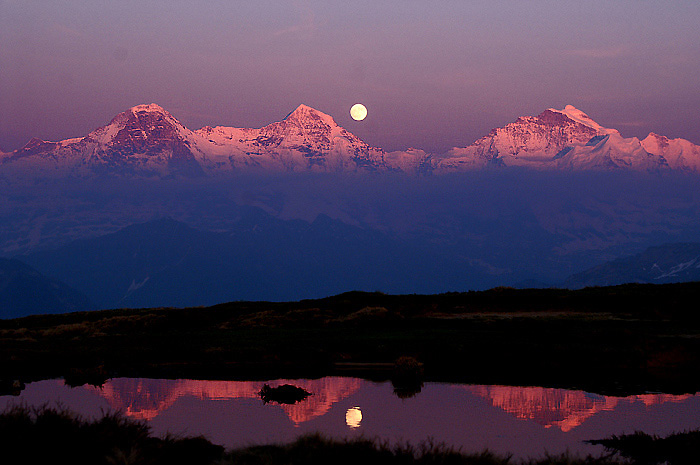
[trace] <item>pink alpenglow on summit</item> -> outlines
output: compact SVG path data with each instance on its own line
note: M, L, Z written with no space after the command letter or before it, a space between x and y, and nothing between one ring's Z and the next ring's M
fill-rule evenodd
M336 123L331 116L302 104L284 119L261 128L205 127L194 131L187 128L163 108L155 104L136 106L115 116L110 123L83 137L54 142L33 139L21 149L0 155L0 177L22 176L29 177L90 177L96 175L111 175L131 177L191 177L225 175L235 173L326 172L362 172L447 173L498 167L521 167L540 170L651 171L673 170L700 172L700 147L684 139L671 139L652 133L642 141L635 137L625 138L615 129L604 127L570 104L562 110L550 108L535 116L522 116L465 147L456 147L443 154L432 154L416 148L392 152L371 146Z
M437 162L437 171L456 171L493 166L519 166L538 169L591 170L614 170L621 169L651 171L670 168L683 170L697 169L693 163L679 163L671 166L661 153L646 151L638 138L623 138L617 130L603 127L575 107L568 105L562 110L549 109L534 117L521 117L502 128L495 129L466 148L455 148L448 152L447 156Z

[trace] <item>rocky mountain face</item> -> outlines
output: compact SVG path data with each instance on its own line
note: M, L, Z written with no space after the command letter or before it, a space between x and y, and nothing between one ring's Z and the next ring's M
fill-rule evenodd
M85 137L57 142L48 142L34 139L21 149L2 156L0 172L9 171L48 177L67 175L82 177L94 174L111 174L142 177L155 176L159 177L178 176L193 177L243 171L282 172L383 170L388 171L394 168L384 161L385 151L370 146L335 123L332 117L304 105L300 106L283 120L258 129L243 129L227 127L205 127L193 132L185 127L168 112L156 104L136 106L118 115L107 125L97 129Z
M63 175L84 176L92 174L114 174L118 175L161 176L173 175L196 176L205 174L190 147L193 133L158 105L138 105L114 117L108 125L99 128L82 138L65 140L60 142L49 142L33 139L23 148L4 157L0 170L11 169L16 172L31 174L37 177Z
M550 109L534 117L527 116L518 118L515 122L507 124L504 128L495 128L487 135L465 148L455 148L448 152L447 157L438 162L438 168L446 170L459 170L465 167L494 166L527 166L547 163L564 149L576 145L583 145L598 134L595 129L572 119L563 113Z
M340 126L329 116L305 105L301 105L282 121L274 123L259 129L242 129L223 127L205 127L195 132L194 144L204 165L210 171L244 170L254 168L275 171L326 171L389 170L393 168L384 161L385 151L372 147Z
M649 153L656 154L663 157L671 168L682 170L700 172L700 146L694 144L684 139L669 139L665 136L661 136L652 132L644 139L641 142L642 147Z
M501 128L497 128L467 147L456 147L443 154L431 154L418 149L390 152L369 145L337 124L332 117L302 104L284 119L261 128L206 127L193 131L185 127L167 111L155 104L136 106L118 115L107 125L97 129L84 137L55 142L32 139L25 147L10 153L0 153L0 177L21 174L36 178L70 176L84 177L102 174L143 177L192 177L242 172L331 172L394 171L415 174L459 172L490 167L517 166L538 169L571 170L635 170L640 171L675 170L700 171L700 147L682 139L669 139L653 133L643 140L622 137L617 130L602 127L583 112L570 105L561 110L549 109L536 116L523 116Z
M437 160L436 170L449 172L491 166L520 166L538 169L595 170L608 170L625 169L651 171L671 167L660 151L650 143L645 146L636 138L623 138L617 130L604 128L575 107L568 105L562 110L549 109L535 117L521 117L502 128L495 129L466 148L455 148L448 152L444 158ZM687 164L676 156L673 168L685 169ZM688 159L692 157L692 151L689 146L686 150Z

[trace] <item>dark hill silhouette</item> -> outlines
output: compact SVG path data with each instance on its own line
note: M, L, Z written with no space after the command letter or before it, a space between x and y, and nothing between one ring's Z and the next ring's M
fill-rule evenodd
M350 290L380 290L388 292L430 292L469 289L484 284L484 276L458 260L438 255L426 247L413 246L379 232L354 226L320 215L311 223L300 220L279 220L256 208L249 208L231 230L224 232L201 231L169 218L131 226L112 234L74 242L55 250L40 252L27 256L27 261L50 276L59 277L88 295L103 308L130 307L197 306L236 300L291 300L320 297Z
M684 282L700 281L700 243L672 243L648 248L644 251L634 255L618 258L614 260L586 270L568 277L564 284L568 288L580 288L588 286L605 286L629 283L645 283L658 284Z
M67 312L94 309L95 305L84 295L63 283L45 276L33 268L17 260L0 258L0 318L14 318L37 313L63 313Z

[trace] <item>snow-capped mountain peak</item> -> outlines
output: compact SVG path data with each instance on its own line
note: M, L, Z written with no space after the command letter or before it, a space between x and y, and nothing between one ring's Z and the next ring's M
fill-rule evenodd
M331 116L302 103L281 121L275 122L258 129L236 128L219 126L214 128L207 126L194 132L194 137L189 139L205 171L213 172L246 171L345 171L394 169L386 164L384 151L370 146L359 138L337 124Z
M700 171L700 146L694 144L687 140L679 138L673 139L651 132L646 138L641 141L641 144L647 152L655 154L664 157L671 168L686 171Z
M599 134L583 145L572 146L556 160L558 167L573 170L597 170L626 169L642 171L656 171L661 169L668 168L668 164L664 158L645 150L638 138L624 138L617 131L606 134Z
M656 150L652 153L657 153L658 151L662 151L667 147L668 147L671 141L668 137L657 134L651 131L646 138L642 140L642 144L649 149Z
M314 119L318 118L322 119L327 122L333 122L333 124L336 124L334 120L331 116L305 104L300 104L297 108L288 114L283 120L296 120L309 118Z
M680 139L671 141L653 134L642 141L634 137L625 139L616 129L606 128L596 122L584 112L568 104L563 110L549 108L536 117L530 116L521 117L501 128L493 129L489 134L465 148L455 148L436 161L436 171L457 171L482 168L488 166L520 166L538 169L593 170L629 170L656 171L670 168L700 171L700 148L687 141Z
M48 141L47 141L34 137L28 141L23 148L23 150L30 150L38 148L45 144L52 143Z
M546 168L566 148L575 145L583 145L600 132L590 124L581 123L578 119L584 120L585 114L572 107L567 107L576 120L563 111L551 109L546 110L537 116L523 116L501 128L495 128L487 135L465 148L453 148L438 164L438 171L458 171L489 166L525 166L537 168Z
M163 139L186 139L192 133L167 111L157 104L147 104L137 105L115 116L108 125L98 128L87 136L93 140L104 145L124 144L128 138L133 140L138 139L148 140Z
M149 112L164 113L169 114L164 108L159 105L155 103L149 104L140 104L130 108L129 111L135 114L142 112Z
M24 148L0 155L0 176L24 173L30 176L89 176L95 173L130 176L195 176L256 170L260 172L347 171L399 171L411 173L438 173L508 166L519 166L538 169L595 170L641 170L678 169L700 172L700 147L684 139L671 139L651 133L642 141L636 138L623 138L617 130L603 127L582 111L569 104L560 110L550 108L535 116L521 116L514 121L498 128L466 147L456 147L443 154L432 154L416 149L388 153L367 143L337 124L331 116L304 104L298 106L282 120L260 128L204 127L195 131L186 128L171 114L159 105L152 103L135 106L115 116L110 122L84 137L54 142L32 139Z
M596 130L600 134L618 133L618 130L606 128L596 122L585 113L572 105L566 105L564 109L558 110L553 108L547 109L550 111L563 114L572 120Z
M33 139L24 147L3 158L3 165L8 165L17 172L39 177L74 176L91 176L96 173L123 176L169 176L175 174L186 176L199 176L204 174L191 149L191 142L195 135L158 104L138 105L118 114L106 125L98 128L84 137L64 140L56 143Z
M239 141L249 146L245 152L250 155L266 152L272 154L272 160L257 157L245 161L246 165L269 166L272 161L280 168L289 171L305 170L336 171L347 170L354 171L359 169L368 170L387 169L384 159L384 151L370 146L353 134L338 125L331 116L306 105L300 105L283 120L266 126L250 134Z
M295 110L290 113L281 121L277 123L273 123L268 126L293 126L308 131L315 132L332 130L340 127L331 116L304 104L300 104Z

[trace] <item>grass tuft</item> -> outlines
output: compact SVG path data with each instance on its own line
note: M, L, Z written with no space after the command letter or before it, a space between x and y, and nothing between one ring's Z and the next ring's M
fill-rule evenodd
M234 450L229 452L221 464L252 465L325 465L331 463L335 465L371 465L375 464L390 465L621 465L625 463L605 457L593 457L577 458L568 454L556 455L548 455L540 459L532 459L524 461L516 461L509 455L499 455L487 450L477 453L468 454L442 443L429 440L416 445L405 443L392 444L387 441L364 438L345 440L330 439L320 434L311 434L299 438L290 444L257 446Z
M535 459L517 460L509 455L500 455L487 450L476 453L466 453L440 442L429 440L416 445L408 443L392 443L386 440L359 438L344 440L331 439L319 434L304 435L289 444L253 446L226 451L202 437L153 436L147 423L130 419L118 413L107 413L96 419L88 419L75 414L60 406L45 406L34 408L23 405L14 405L0 413L0 463L44 464L53 463L69 463L73 465L325 465L575 465L654 465L659 464L680 465L700 463L700 431L677 433L665 438L638 433L588 442L602 445L614 452L600 457L579 457L568 454L550 455Z
M44 464L53 463L69 463L73 465L132 464L207 465L223 456L224 447L214 445L203 438L157 438L152 436L150 428L146 423L132 420L118 413L107 413L96 419L84 418L60 406L43 406L35 409L22 404L10 407L0 414L0 437L2 441L2 463Z
M637 465L651 465L662 464L677 465L696 464L700 463L700 430L694 430L674 433L666 437L651 435L638 431L631 434L616 436L616 435L603 439L586 441L595 445L602 445L609 451L613 452Z

